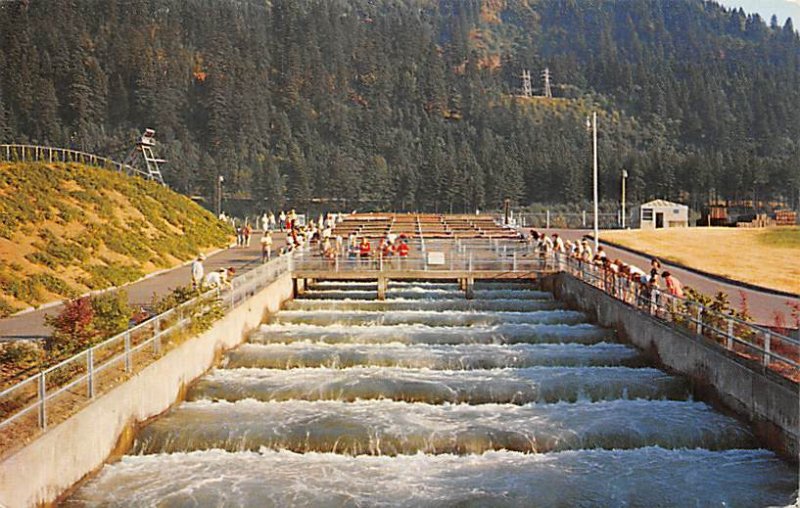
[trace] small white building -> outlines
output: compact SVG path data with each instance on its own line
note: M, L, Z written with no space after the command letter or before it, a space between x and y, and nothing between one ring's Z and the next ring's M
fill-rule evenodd
M643 229L658 229L681 228L688 227L689 221L689 207L685 205L664 200L658 199L642 204L632 210L631 227Z

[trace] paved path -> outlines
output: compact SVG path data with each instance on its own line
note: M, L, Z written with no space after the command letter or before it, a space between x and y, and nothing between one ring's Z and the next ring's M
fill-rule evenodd
M662 260L662 265L686 285L707 294L713 295L720 291L728 294L732 305L737 308L741 308L741 294L745 295L750 313L756 323L772 326L775 322L775 312L781 312L789 325L790 317L789 308L786 303L792 302L799 303L798 299L778 295L716 280L699 274L676 267ZM648 272L650 259L607 245L602 245L611 259L620 259L624 262L638 266ZM573 240L592 234L592 230L570 230L553 229L546 230L548 234L559 233L563 238Z
M191 267L187 265L178 267L123 287L128 293L130 304L136 307L147 304L151 301L154 294L164 295L176 287L189 284L191 280ZM21 339L34 339L47 337L51 334L44 322L45 315L54 315L61 311L62 305L57 305L0 320L0 342ZM238 275L260 264L260 233L253 235L250 247L232 248L224 250L208 258L204 264L206 273L219 268L233 266ZM282 233L274 234L273 252L284 245L285 237Z

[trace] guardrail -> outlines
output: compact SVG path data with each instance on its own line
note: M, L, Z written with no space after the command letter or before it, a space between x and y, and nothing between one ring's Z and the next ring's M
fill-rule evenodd
M562 255L556 260L562 270L567 272L586 283L603 290L606 294L635 307L661 320L681 326L723 346L729 351L758 362L764 367L773 370L790 379L800 382L800 341L766 328L750 323L732 315L718 312L697 302L674 296L660 289L651 289L636 281L617 276L599 266Z
M230 288L213 289L75 355L0 392L0 429L5 429L14 422L46 430L50 419L60 420L76 412L82 402L89 400L117 385L134 372L140 370L163 355L165 341L190 327L198 306L207 309L214 300L222 303L224 310L230 311L283 274L292 270L292 257L285 254L231 280ZM50 417L52 411L59 413Z
M75 150L62 148L20 144L0 144L0 158L7 161L14 162L36 161L41 162L73 162L126 173L130 176L137 175L149 180L150 175L146 172L129 165L125 164L103 157Z

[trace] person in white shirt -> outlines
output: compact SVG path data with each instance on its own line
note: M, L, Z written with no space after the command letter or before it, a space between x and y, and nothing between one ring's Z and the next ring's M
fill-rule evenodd
M271 253L273 242L272 234L270 230L265 231L260 241L262 249L262 263L263 263L271 259Z
M235 273L235 269L232 266L226 269L222 268L210 273L205 277L204 286L208 289L218 288L221 289L230 288L231 284L228 278Z
M201 253L191 264L191 268L192 288L197 289L203 280L204 274L204 270L203 261L205 260L205 256Z

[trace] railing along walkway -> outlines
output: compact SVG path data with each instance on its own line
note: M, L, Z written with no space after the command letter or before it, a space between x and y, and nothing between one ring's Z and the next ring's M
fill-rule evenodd
M132 166L115 161L111 159L71 149L21 144L0 144L0 159L12 162L23 162L30 161L51 163L56 162L74 162L125 173L130 176L137 175L146 179L152 178L148 173Z
M561 268L584 282L602 290L610 296L664 321L680 326L707 338L738 355L760 363L764 367L772 370L796 382L800 382L800 341L766 328L748 322L733 315L719 312L697 302L671 295L661 289L650 289L640 283L618 276L599 266L562 255L557 259Z
M167 343L178 334L189 330L200 306L206 308L214 301L220 301L225 312L229 312L282 275L291 271L293 259L286 254L231 280L230 289L213 289L75 355L0 392L0 430L4 439L0 439L0 449L7 444L6 439L36 428L46 430L49 423L61 421L78 411L83 403L123 382L132 374L141 370L162 356Z

